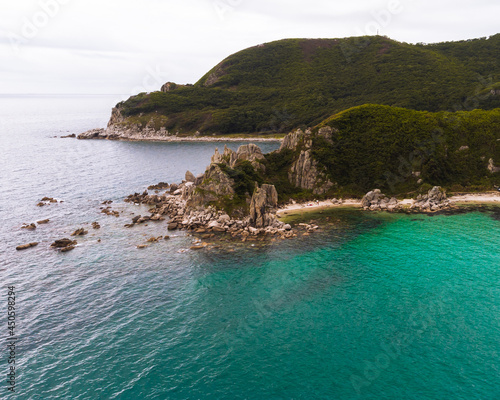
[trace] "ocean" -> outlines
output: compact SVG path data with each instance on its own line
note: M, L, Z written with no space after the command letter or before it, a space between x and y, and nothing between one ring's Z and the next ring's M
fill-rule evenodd
M136 248L150 237L168 234L165 221L124 229L134 214L145 214L148 209L123 203L125 197L159 182L180 182L188 169L196 175L204 171L216 146L222 148L224 143L147 143L64 139L60 136L105 126L118 96L0 96L0 266L2 329L0 399L173 399L298 399L471 400L500 399L500 220L496 212L476 212L445 216L366 213L359 210L337 209L312 216L322 229L309 237L269 243L221 243L218 249L191 251L193 238L179 231L143 250ZM15 291L15 394L8 391L9 354L8 305L9 286ZM89 230L73 251L62 254L51 249L49 244L81 227ZM119 217L101 214L102 202L110 200ZM27 232L21 225L49 218L50 222ZM45 195L63 201L37 208L37 204ZM36 241L39 246L18 252L15 246ZM277 143L259 144L265 152L277 149ZM90 227L94 220L102 226L98 231ZM240 144L228 143L234 150Z

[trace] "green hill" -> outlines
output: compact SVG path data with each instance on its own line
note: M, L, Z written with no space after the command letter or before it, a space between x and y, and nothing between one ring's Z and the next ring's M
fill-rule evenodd
M124 124L133 123L144 126L153 118L156 128L162 127L186 135L199 131L202 135L217 134L245 134L286 132L297 127L315 126L330 115L352 107L369 103L401 107L423 111L466 110L477 108L491 109L500 106L500 34L492 37L462 42L454 42L426 45L401 43L381 36L343 39L288 39L256 46L229 56L200 79L195 85L173 85L170 91L139 94L118 105L121 114L126 117Z
M323 122L312 132L318 132L321 127L327 126L333 128L329 141L316 133L313 140L312 153L331 181L343 188L348 188L362 193L374 187L379 187L391 193L404 193L414 191L425 185L424 189L438 184L454 191L471 190L489 190L495 185L500 185L500 176L498 172L493 173L489 168L499 171L495 164L490 166L490 159L500 165L500 109L433 113L379 105L364 105L341 112Z

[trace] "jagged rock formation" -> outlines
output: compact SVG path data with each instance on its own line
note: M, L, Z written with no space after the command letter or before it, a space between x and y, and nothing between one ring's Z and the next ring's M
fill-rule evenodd
M232 200L235 194L235 192L233 188L234 182L227 174L223 172L219 165L212 163L207 169L200 184L192 187L191 191L182 196L187 200L187 207L194 209L202 208L207 204L220 201L223 199Z
M77 138L80 139L105 139L107 135L106 134L106 130L104 129L94 129L87 131L78 135Z
M278 193L273 185L264 184L260 187L256 188L252 197L250 205L250 225L256 228L262 228L275 225L277 221L275 212L278 204Z
M291 184L299 188L304 189L312 190L315 195L323 194L329 191L334 185L328 178L312 155L313 135L309 129L305 133L299 129L285 136L278 152L289 150L299 153L292 163L288 172L288 178ZM331 140L332 128L323 128L320 135Z
M261 172L265 172L265 166L261 163L265 158L261 150L257 145L251 143L249 144L240 146L236 152L230 149L225 145L224 150L222 154L220 154L218 148L216 148L215 153L212 157L211 160L212 163L226 163L230 168L234 168L238 161L249 161L256 170Z
M112 127L114 125L123 123L125 121L125 117L123 116L119 107L118 106L112 108L111 116L107 126L110 127Z
M196 178L192 172L188 171L187 171L185 175L185 180L188 182L193 182L193 184L196 180Z
M225 145L224 150L222 154L220 154L218 148L215 149L215 153L211 158L211 163L215 163L218 164L224 162L228 164L229 165L234 165L236 157L236 153Z
M304 132L300 129L297 130L293 132L292 132L285 136L283 140L279 149L280 152L286 149L291 150L292 150L296 149L299 143L303 140L305 136Z
M252 143L240 146L236 154L236 161L249 161L256 170L262 169L263 165L259 162L265 158L261 150L257 145ZM236 163L235 161L234 164L229 166L233 168Z
M278 201L278 193L273 185L265 184L256 187L252 195L248 194L246 201L247 206L236 210L233 215L224 209L224 205L229 204L236 199L241 202L235 190L235 183L225 171L230 167L231 162L235 166L238 160L244 161L257 162L263 158L262 152L256 145L246 145L240 147L236 153L226 147L222 156L217 150L204 174L195 178L195 182L186 180L179 184L174 184L164 187L166 193L149 195L147 191L141 194L136 193L127 197L126 202L151 205L150 216L136 216L126 227L131 228L135 225L150 221L163 221L165 216L170 218L168 224L168 230L183 229L191 230L197 233L209 236L219 232L228 232L234 237L240 237L244 240L251 235L278 235L285 239L297 236L290 226L286 226L276 218L276 212ZM187 174L186 178L193 178Z
M325 174L319 171L317 162L312 156L310 148L307 150L302 150L297 160L291 166L288 176L291 183L300 188L312 190L314 194L323 194L333 187L333 183L329 181Z
M397 199L393 197L390 198L381 193L380 189L376 189L369 192L363 197L361 205L366 210L378 211L382 210L393 211L400 209L400 206Z
M445 191L439 186L435 186L425 195L419 195L415 201L410 208L425 212L433 212L450 207L450 203L446 195Z

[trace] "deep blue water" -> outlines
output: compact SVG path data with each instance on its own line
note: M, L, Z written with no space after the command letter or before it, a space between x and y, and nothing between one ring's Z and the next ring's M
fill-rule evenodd
M328 214L330 221L316 234L296 240L257 245L227 243L221 249L189 251L193 238L181 233L141 251L135 247L151 236L166 235L166 222L124 229L132 214L146 210L123 203L124 196L160 181L179 182L188 168L195 174L202 173L218 143L184 144L83 141L53 137L105 126L112 105L121 99L106 97L0 97L0 278L5 322L7 285L16 285L17 328L20 338L17 349L17 399L464 399L500 399L500 222L493 214L481 213L434 217L363 213L355 210L337 210ZM73 251L62 255L50 249L50 243L98 220L103 228L90 231ZM103 200L113 200L113 208L124 212L119 218L103 215L99 208ZM52 221L32 232L19 229L21 225L48 218ZM65 201L44 207L35 206L44 195ZM16 245L38 240L38 247L17 253ZM7 352L3 345L1 371L6 376ZM1 383L0 398L9 398L6 381ZM265 144L268 151L277 145ZM7 337L6 327L0 337Z

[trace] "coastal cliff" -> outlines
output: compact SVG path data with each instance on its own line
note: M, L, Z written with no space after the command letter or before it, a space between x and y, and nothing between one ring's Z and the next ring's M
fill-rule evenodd
M155 140L153 141L171 140L175 139L179 135L172 133L160 126L162 118L153 116L146 120L139 116L137 119L131 120L123 116L120 105L118 105L112 109L111 117L105 129L93 129L78 135L78 139L98 139L119 140L142 141Z

